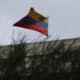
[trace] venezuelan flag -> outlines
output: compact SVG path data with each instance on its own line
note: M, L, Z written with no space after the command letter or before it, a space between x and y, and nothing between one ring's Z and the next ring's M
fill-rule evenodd
M19 26L19 27L31 29L39 32L47 36L48 36L48 17L45 17L40 14L37 12L32 8L31 9L27 16L24 17L13 25L15 26Z

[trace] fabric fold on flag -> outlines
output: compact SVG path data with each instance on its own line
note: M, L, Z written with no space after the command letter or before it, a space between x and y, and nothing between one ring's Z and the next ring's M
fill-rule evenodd
M47 36L48 36L48 17L45 17L34 10L34 8L31 8L30 11L27 16L24 17L20 20L15 23L14 26L18 26L22 28L26 28L34 30L39 32Z

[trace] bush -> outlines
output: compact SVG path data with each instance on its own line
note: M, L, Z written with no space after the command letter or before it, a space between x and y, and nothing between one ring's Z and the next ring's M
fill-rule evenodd
M0 80L38 80L36 79L41 80L79 80L80 76L79 78L80 68L80 46L79 46L75 48L73 48L73 43L71 43L67 48L64 41L59 41L57 40L53 42L45 42L38 44L34 44L30 47L29 47L30 45L29 44L21 43L17 45L12 45L8 48L9 50L8 54L6 59L2 59L4 58L0 57L1 58L0 63ZM1 52L0 54L2 54Z

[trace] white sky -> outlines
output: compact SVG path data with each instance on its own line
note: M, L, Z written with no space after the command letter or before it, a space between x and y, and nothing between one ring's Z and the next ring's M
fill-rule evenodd
M38 32L32 30L19 28L15 28L11 25L15 24L13 23L20 19L26 15L27 15L28 11L29 11L30 7L34 7L37 11L46 16L49 16L49 32L50 38L48 39L52 40L58 38L62 39L67 38L71 38L80 37L80 0L0 0L0 45L11 44L12 40L13 37L15 39L13 40L19 41L24 34L26 35L26 39L28 42L35 41L39 41L46 38L45 36Z

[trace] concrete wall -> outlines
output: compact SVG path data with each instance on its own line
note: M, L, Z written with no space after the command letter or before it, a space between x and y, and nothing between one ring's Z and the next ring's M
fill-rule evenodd
M28 49L28 54L26 55L30 55L39 54L37 53L41 54L42 53L47 54L48 50L48 49L44 47L51 45L54 46L55 45L55 46L61 43L62 42L64 42L66 48L69 46L73 46L71 47L76 48L80 46L80 38L75 38L71 39L66 39L62 40L48 41L36 43L30 43L26 44L25 48L27 52ZM4 57L5 59L7 54L8 55L10 49L13 49L13 46L11 45L9 46L0 46L0 55ZM55 44L55 43L56 43L57 44ZM36 51L35 52L35 50L36 50Z

